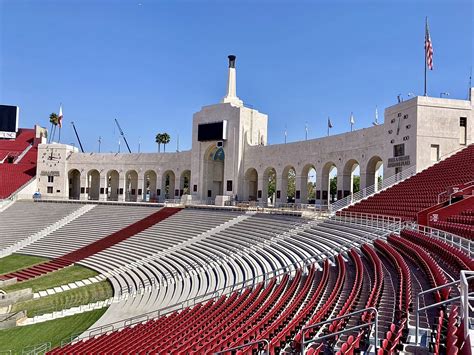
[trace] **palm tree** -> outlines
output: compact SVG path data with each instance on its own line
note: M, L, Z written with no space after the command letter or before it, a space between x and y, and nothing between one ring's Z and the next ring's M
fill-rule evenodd
M56 127L58 124L58 117L56 113L51 113L49 117L49 120L51 124L51 135L50 142L53 140L55 132Z
M161 135L161 142L164 146L164 152L166 152L166 143L167 145L170 141L170 135L166 132Z
M158 145L158 152L160 152L160 146L162 142L162 135L161 133L157 133L155 137L155 141Z

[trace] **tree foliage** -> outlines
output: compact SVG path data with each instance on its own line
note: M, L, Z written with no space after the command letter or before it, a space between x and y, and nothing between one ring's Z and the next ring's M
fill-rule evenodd
M330 191L331 201L335 201L336 200L337 192L337 176L336 176L330 179Z
M165 133L157 133L155 137L155 141L158 145L158 152L160 152L161 143L162 145L163 143L164 151L166 151L166 143L167 145L170 141L170 136L168 133L164 132Z

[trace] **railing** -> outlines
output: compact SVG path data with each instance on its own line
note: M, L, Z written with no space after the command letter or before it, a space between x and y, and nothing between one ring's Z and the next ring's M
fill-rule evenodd
M472 258L474 258L474 241L470 240L448 232L434 228L414 223L405 227L405 228L413 230L425 235L436 238L442 240L448 244L460 249Z
M416 318L415 333L415 344L418 345L419 335L420 312L434 308L438 308L443 305L450 304L456 301L460 301L462 320L464 327L464 337L466 340L469 333L471 323L469 313L472 308L471 301L474 301L474 292L469 292L469 281L474 280L474 271L461 270L460 279L446 284L422 291L416 295L416 305L415 314ZM426 294L429 294L442 289L450 288L453 286L458 286L460 290L460 296L451 297L446 300L427 305L423 307L420 307L420 297Z
M382 183L377 183L371 186L365 188L356 193L350 195L344 198L340 199L333 203L329 205L329 210L333 213L341 209L353 204L366 198L376 193L386 189L416 174L416 166L412 166L404 170L400 173L397 173L389 177L383 179Z
M354 224L382 230L386 232L393 232L397 233L406 226L406 223L403 223L400 217L364 213L356 212L350 212L340 211L330 218L332 220L339 221L343 223Z
M438 195L438 204L449 200L449 204L451 204L452 198L455 195L467 189L472 189L474 186L474 180L461 184L460 185L464 185L464 187L459 187L459 185L455 185L449 187L444 191L439 194ZM449 192L452 188L452 192L450 194Z
M51 342L48 342L40 344L26 347L22 350L22 355L42 355L47 353L51 348Z
M266 353L264 354L269 355L270 353L270 343L268 339L262 339L260 340L252 341L247 343L243 345L238 346L226 349L222 351L214 353L214 355L218 355L227 353L228 352L232 352L240 349L259 344L264 343L266 347Z
M366 328L371 328L372 325L375 325L375 337L374 341L375 349L375 354L377 354L378 340L378 310L374 307L370 307L360 310L356 311L334 318L328 319L312 325L307 326L302 328L300 332L302 337L301 348L301 354L304 355L306 345L315 342L319 340L323 340L336 337L337 335L341 335L352 331L361 329ZM375 322L368 322L360 325L349 327L337 332L333 332L326 335L316 337L311 339L305 340L305 332L310 329L320 328L324 325L336 321L349 318L352 316L360 314L368 311L375 313Z

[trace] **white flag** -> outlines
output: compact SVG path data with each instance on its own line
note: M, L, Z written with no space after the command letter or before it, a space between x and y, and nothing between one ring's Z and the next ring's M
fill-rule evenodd
M355 122L354 117L352 112L351 111L350 122L351 125L355 124Z

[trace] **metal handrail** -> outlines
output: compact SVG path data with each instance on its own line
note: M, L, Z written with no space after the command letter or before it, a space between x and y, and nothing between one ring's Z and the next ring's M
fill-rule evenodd
M331 333L327 335L314 337L316 338L305 340L304 334L307 330L316 328L328 323L331 323L335 321L340 320L359 314L370 311L376 312L375 313L375 354L377 354L378 342L378 310L374 307L369 307L364 309L356 311L337 317L325 320L312 325L307 326L302 328L300 332L302 336L301 349L302 355L306 354L305 353L305 345L310 343L329 338L333 337L337 335L346 333L349 331L361 329L366 327L370 327L374 322L368 322L364 324L344 329L340 331Z
M474 183L474 180L471 180L471 181L464 183L450 186L446 188L446 190L438 194L438 199L437 197L438 204L442 202L449 200L451 204L451 202L452 196L467 189L472 188ZM459 186L460 185L468 185L458 190L453 192L443 200L441 202L441 196L446 194L447 196L448 194L448 190L452 188L458 188Z
M439 229L414 223L410 224L412 225L407 225L406 228L411 229L423 234L443 241L452 246L460 249L467 254L472 258L474 257L474 241L462 237Z
M429 309L438 307L445 304L449 304L455 301L461 300L461 305L463 316L465 335L467 337L469 330L469 300L474 300L474 292L469 292L468 285L469 280L474 280L474 271L466 270L461 270L460 280L453 281L448 283L419 292L416 298L416 306L415 313L416 317L415 334L415 344L418 345L419 333L419 320L420 312ZM442 301L422 307L419 304L421 296L446 288L450 288L455 285L461 287L461 295L452 297ZM466 274L472 275L467 277Z
M270 354L270 344L269 340L265 339L260 339L262 340L258 340L247 343L246 344L231 348L229 348L219 352L215 352L214 355L225 354L223 353L229 352L250 346L262 343L263 342L266 344L267 350L266 354Z

